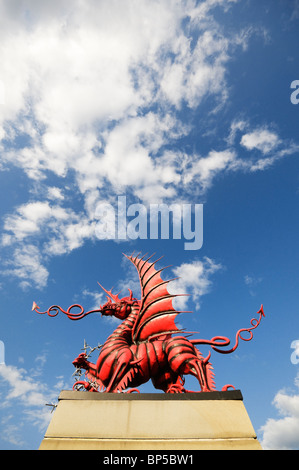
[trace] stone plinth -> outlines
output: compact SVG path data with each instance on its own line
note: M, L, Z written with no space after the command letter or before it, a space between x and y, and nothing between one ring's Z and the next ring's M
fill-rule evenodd
M241 392L232 390L224 392L212 392L177 394L151 393L114 394L71 391L61 391L59 398L59 402L40 447L41 450L65 450L69 449L108 450L190 450L203 449L256 450L261 448L244 405Z

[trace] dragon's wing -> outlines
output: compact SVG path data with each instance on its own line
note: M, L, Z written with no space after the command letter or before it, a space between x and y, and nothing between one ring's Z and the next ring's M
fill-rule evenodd
M175 318L180 312L174 309L172 303L172 299L177 296L169 293L167 289L167 284L171 280L163 281L160 274L165 268L158 270L155 269L155 264L158 260L154 262L150 262L151 257L144 259L145 255L142 257L125 255L136 267L139 275L141 290L141 302L139 314L132 331L132 338L134 343L152 339L163 335L181 332L175 324Z

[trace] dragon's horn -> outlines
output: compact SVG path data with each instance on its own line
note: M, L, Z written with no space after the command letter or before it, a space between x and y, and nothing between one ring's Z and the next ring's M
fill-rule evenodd
M115 302L119 302L120 300L120 299L117 293L117 295L112 294L112 291L109 291L107 290L98 282L99 285L110 298Z

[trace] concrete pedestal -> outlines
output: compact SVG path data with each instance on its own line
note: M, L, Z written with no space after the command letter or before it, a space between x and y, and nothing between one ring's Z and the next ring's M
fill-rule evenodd
M70 449L87 450L194 450L199 449L256 450L261 448L245 408L241 392L234 391L218 392L175 394L154 393L148 394L114 394L71 391L61 391L59 398L59 402L40 447L41 450L66 450Z

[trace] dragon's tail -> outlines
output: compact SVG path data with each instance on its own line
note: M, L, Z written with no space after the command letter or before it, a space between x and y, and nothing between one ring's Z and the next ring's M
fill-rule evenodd
M204 345L210 345L214 351L224 354L228 354L231 353L237 349L239 343L239 339L242 339L244 341L250 341L253 337L252 330L256 328L260 323L263 316L265 316L262 304L260 309L257 313L260 315L258 320L255 318L251 319L251 323L252 327L240 329L236 334L235 344L230 350L226 350L218 349L224 347L229 346L230 342L229 338L221 336L216 336L211 339L212 340L194 339L195 340L190 339L190 342L195 345L203 344ZM242 337L242 333L247 332L249 333L249 337L247 338Z

